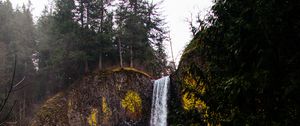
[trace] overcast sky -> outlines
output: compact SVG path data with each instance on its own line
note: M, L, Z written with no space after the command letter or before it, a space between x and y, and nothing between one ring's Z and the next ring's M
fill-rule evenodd
M189 29L189 25L187 21L186 20L191 17L191 14L195 15L199 12L201 11L202 16L208 10L209 10L212 5L212 0L164 0L164 1L161 7L162 9L161 13L162 12L166 19L167 25L169 27L171 40L172 40L173 46L174 57L177 63L177 65L183 50L186 44L188 44L192 38L191 33ZM31 0L33 9L33 15L35 20L38 18L44 8L45 5L48 4L48 0ZM26 4L28 0L10 0L15 8L17 5L21 6L24 2ZM170 45L169 43L165 43L166 49L167 47L167 51L170 61L171 57ZM160 0L152 0L155 2L162 1Z

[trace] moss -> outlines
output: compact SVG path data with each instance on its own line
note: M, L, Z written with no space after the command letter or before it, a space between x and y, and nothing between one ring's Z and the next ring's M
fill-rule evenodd
M97 126L97 122L98 110L96 108L92 108L91 111L91 112L87 119L90 126Z
M72 107L72 100L70 98L68 101L68 109L71 109Z
M142 109L142 101L138 93L133 91L128 91L126 94L125 98L123 100L122 98L121 104L124 109L128 110L132 113L136 113L134 112L140 113Z
M56 124L65 125L69 125L68 123L68 119L67 112L68 108L67 104L67 100L64 96L64 93L60 92L62 93L59 93L50 99L46 101L46 102L40 109L36 115L38 123L37 125L49 125Z
M201 100L196 98L195 95L196 94L190 93L186 93L182 96L183 106L185 110L188 110L197 109L198 111L202 111L207 109L206 103L205 103Z
M198 37L194 37L194 39L186 46L184 51L183 52L182 57L181 55L181 60L179 61L183 61L187 56L188 55L193 53L191 52L193 52L200 46L199 43L200 39Z
M103 112L105 116L110 116L111 115L111 111L110 108L109 108L105 97L102 97L102 112Z
M143 71L130 67L121 67L123 68L118 68L112 69L112 72L119 72L123 71L134 72L141 74L150 78L152 77L147 73Z
M102 97L102 106L103 118L102 116L103 120L102 123L104 123L104 124L109 122L110 118L112 115L112 113L108 105L107 101L105 97Z
M186 72L184 75L183 79L182 80L183 87L188 89L191 90L192 90L202 95L206 94L205 93L206 86L202 81L198 82L199 79L200 81L200 77L192 75L190 72Z
M65 121L70 124L58 123L64 125L117 125L122 124L129 119L134 123L144 124L148 124L148 120L149 116L144 115L150 115L152 92L152 85L150 76L146 73L132 68L117 68L114 69L98 71L85 75L82 79L77 81L64 93L59 94L49 100L43 105L53 107L51 111L42 109L38 111L40 114L35 116L37 117L36 125L54 125L58 122ZM143 103L150 106L143 108L142 102ZM38 123L43 122L45 123Z

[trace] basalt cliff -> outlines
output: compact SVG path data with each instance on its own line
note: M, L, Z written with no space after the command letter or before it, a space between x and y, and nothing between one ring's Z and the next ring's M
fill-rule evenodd
M41 126L39 125L48 126L52 125L69 126L94 126L103 125L107 126L118 125L148 125L150 120L151 110L151 103L153 83L150 76L146 73L132 68L119 68L111 70L103 71L98 71L88 75L76 82L67 90L57 94L48 100L40 107L31 123L32 126Z

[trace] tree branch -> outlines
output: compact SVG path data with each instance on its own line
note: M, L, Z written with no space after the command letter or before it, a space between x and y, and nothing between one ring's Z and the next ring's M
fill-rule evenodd
M14 80L16 71L16 67L17 61L16 62L16 57L15 55L14 60L15 60L14 65L13 73L11 81L9 90L5 98L3 103L1 104L0 109L0 115L2 113L3 109L7 103L10 95L12 93Z
M14 101L14 103L12 107L11 106L10 110L2 121L0 121L0 126L2 126L6 121L7 120L8 120L10 114L11 114L14 107L16 103L16 101ZM1 114L1 113L0 112L0 114Z

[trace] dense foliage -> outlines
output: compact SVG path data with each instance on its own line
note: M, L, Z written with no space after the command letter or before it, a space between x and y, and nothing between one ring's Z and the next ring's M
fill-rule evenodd
M299 1L289 0L282 1L276 0L245 0L241 1L235 0L218 0L212 8L210 16L206 19L201 21L200 30L196 35L193 41L188 45L179 67L178 74L183 75L192 74L193 78L198 85L197 88L188 88L184 78L178 82L182 85L181 89L194 95L200 100L205 102L207 107L204 111L190 110L187 121L190 124L204 123L227 125L295 125L299 124L300 114L300 102L299 83L300 73L299 65L300 53L299 48L300 32ZM203 83L205 86L205 94L197 91L203 88ZM190 116L201 112L202 118L199 116ZM199 59L190 61L196 57Z

